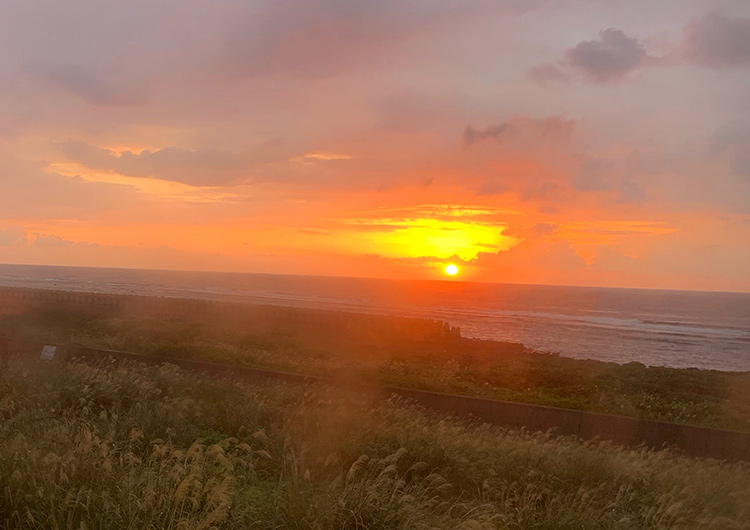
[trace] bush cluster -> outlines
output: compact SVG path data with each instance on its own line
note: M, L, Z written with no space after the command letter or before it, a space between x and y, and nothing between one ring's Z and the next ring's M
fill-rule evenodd
M405 402L376 402L357 392L325 387L290 387L280 384L250 386L229 380L214 380L167 365L155 367L109 361L99 366L12 361L0 372L0 528L114 529L118 528L219 529L525 529L750 528L750 469L747 464L692 459L668 452L621 449L606 443L591 443L470 424L454 418L435 416Z

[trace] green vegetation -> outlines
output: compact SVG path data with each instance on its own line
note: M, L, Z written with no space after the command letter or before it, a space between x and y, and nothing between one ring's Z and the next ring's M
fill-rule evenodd
M100 366L13 361L0 370L0 528L23 528L308 529L535 529L750 528L750 468L746 465L685 458L672 453L621 449L609 445L514 432L433 416L406 403L376 403L326 387L249 386L183 372L173 366L149 367L140 364L103 362Z
M463 340L440 343L371 343L329 338L263 334L256 331L224 327L215 322L206 324L148 319L101 318L58 311L0 318L0 334L11 333L39 341L68 343L154 355L229 363L396 386L569 408L738 430L750 431L750 373L727 373L694 369L683 370L645 366L639 363L619 364L579 360L531 351L520 345L485 341Z

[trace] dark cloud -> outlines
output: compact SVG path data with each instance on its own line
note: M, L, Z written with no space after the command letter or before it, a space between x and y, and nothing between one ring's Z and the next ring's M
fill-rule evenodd
M467 145L471 145L479 141L490 138L494 138L500 140L505 132L509 130L509 126L506 122L498 125L489 126L483 129L475 129L469 125L463 134L463 140Z
M683 53L686 59L701 65L713 68L724 68L750 65L750 18L732 18L716 13L710 13L693 19L684 27L683 42Z
M545 63L527 70L526 78L543 85L548 85L569 80L571 70L583 73L586 79L598 83L615 82L626 78L631 72L644 65L667 66L685 62L716 69L746 66L750 65L750 18L731 17L716 13L709 13L693 18L683 29L683 42L662 57L655 57L648 54L642 44L636 39L615 28L609 28L599 33L598 39L581 42L566 52L560 64Z
M65 156L91 169L103 171L112 171L125 176L159 178L199 186L217 186L235 183L248 172L249 161L231 153L210 149L189 150L176 147L169 147L155 151L145 150L138 153L125 151L118 155L109 149L103 149L81 142L66 142L60 144Z
M70 105L66 102L61 106L56 93L72 94L93 105L118 107L138 105L150 100L152 87L188 64L196 69L196 49L199 45L192 44L207 33L208 19L203 13L208 10L196 0L149 2L142 0L103 3L90 0L70 0L65 3L37 0L26 2L4 2L0 29L0 47L9 61L2 67L25 81L25 88L32 89L30 95L39 95L63 108ZM189 29L199 17L203 34Z
M476 129L470 126L463 132L463 142L468 146L487 139L492 139L510 146L518 147L530 141L534 142L543 141L551 143L565 142L569 140L575 126L575 120L569 120L559 116L551 116L542 120L520 116L512 118L506 122L480 129Z
M529 229L534 235L541 236L550 235L558 231L558 225L553 223L539 223L533 226Z
M590 79L596 82L608 82L620 80L644 62L647 56L646 52L636 39L629 37L619 29L610 28L600 32L598 40L583 41L567 51L565 55L567 61L572 67L581 71Z

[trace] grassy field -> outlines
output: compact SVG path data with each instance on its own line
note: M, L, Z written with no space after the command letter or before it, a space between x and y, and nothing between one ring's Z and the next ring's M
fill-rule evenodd
M80 344L139 353L231 363L405 387L654 419L746 431L750 431L750 373L735 374L693 369L683 370L645 366L639 363L619 364L579 360L532 352L519 345L467 340L428 344L367 344L276 335L272 336L226 328L216 325L146 319L93 318L67 313L36 313L0 319L0 333L13 333L42 341Z
M174 366L50 364L14 361L0 369L0 528L16 528L321 529L537 529L750 528L750 466L686 458L667 452L638 451L469 424L429 414L408 404L389 402L375 405L361 398L321 387L249 386L226 380L214 380L181 371Z

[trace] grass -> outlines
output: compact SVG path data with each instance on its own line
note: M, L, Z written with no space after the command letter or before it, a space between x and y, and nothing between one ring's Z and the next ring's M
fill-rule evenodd
M10 528L315 529L535 529L750 528L750 469L747 464L691 459L668 452L620 449L605 443L588 443L465 423L398 402L374 404L361 396L323 387L249 386L228 380L215 380L182 371L173 366L149 367L131 363L103 363L99 366L12 361L0 371L0 528Z
M657 420L750 431L750 373L726 373L693 369L675 369L645 366L639 363L620 364L572 359L530 351L519 345L485 341L465 340L440 343L369 343L267 334L217 325L149 319L102 318L51 311L0 319L0 333L14 333L42 341L70 343L179 358L197 359L357 380L396 386L624 415Z

